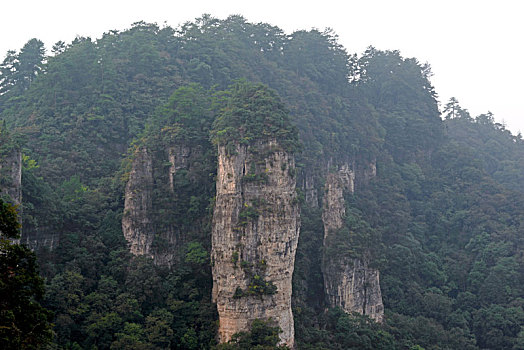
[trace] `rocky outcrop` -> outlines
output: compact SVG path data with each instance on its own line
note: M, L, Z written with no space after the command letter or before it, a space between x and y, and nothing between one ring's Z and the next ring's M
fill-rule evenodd
M324 287L329 307L339 307L348 312L357 312L368 316L379 322L383 319L383 307L379 279L379 271L369 266L368 258L353 258L345 254L335 257L331 255L336 241L330 237L343 227L346 210L346 206L344 198L344 193L354 193L355 175L348 164L342 164L336 173L327 174L326 185L326 192L323 199L323 208L322 217L324 225L324 241L325 253L322 266L324 279Z
M303 177L302 188L304 192L305 201L307 205L313 208L317 208L319 207L317 190L315 187L315 183L314 179L312 175L306 172L304 176Z
M135 255L146 255L154 258L152 246L155 236L154 227L151 220L153 203L152 194L154 181L153 176L153 168L152 157L147 148L141 147L135 153L131 170L129 174L129 179L126 185L125 193L124 211L122 221L122 228L124 236L129 244L130 252Z
M170 165L169 170L169 184L171 192L175 192L175 177L176 173L182 169L188 169L190 161L189 163L191 153L191 149L188 147L182 146L178 146L170 147L168 152L168 156Z
M175 228L169 225L160 226L161 223L157 222L154 207L153 191L155 187L153 156L146 147L140 147L135 153L125 190L124 211L122 218L122 230L129 245L130 252L135 255L143 255L152 258L156 265L171 266L175 258L178 239ZM186 158L174 149L169 149L169 159L171 163L169 171L169 186L173 192L173 178L177 170L181 169L181 164L188 164L180 160Z
M324 271L325 291L330 307L339 307L348 312L357 312L361 314L366 315L378 322L383 320L384 307L383 306L379 281L379 270L369 267L367 262L360 259L343 258L335 264L329 264L324 267Z
M46 227L42 228L31 231L23 230L21 237L20 242L28 246L33 250L38 250L43 248L51 250L55 249L58 245L60 240L60 236L58 233L54 233Z
M345 214L345 204L344 193L347 192L354 193L354 187L355 175L348 165L346 165L341 166L337 173L331 173L327 175L326 184L326 192L323 201L323 208L322 217L324 225L324 239L326 239L329 232L339 229L343 226Z
M372 160L359 165L356 172L357 175L355 181L355 188L359 189L367 185L371 180L377 176L377 172L376 159Z
M174 214L185 202L180 200L180 195L176 177L178 173L183 170L189 177L202 175L192 173L192 163L202 162L201 155L201 150L179 145L174 145L154 153L146 147L140 147L135 151L125 191L124 213L122 220L122 229L132 254L147 256L153 259L155 264L165 266L172 266L177 258L177 252L185 238L181 234L180 220L187 219L181 215L178 221L173 220ZM195 230L200 230L200 223L191 222ZM189 209L184 207L183 212Z
M234 333L248 330L252 321L256 319L271 319L283 330L280 335L281 343L294 347L294 325L291 307L292 279L296 251L299 233L299 208L295 190L295 166L293 156L282 150L275 141L250 146L238 145L232 154L228 154L225 147L219 147L216 189L216 200L214 209L212 235L213 287L213 298L217 305L219 316L219 342L227 342Z
M10 140L8 134L6 139L0 140L0 144L7 140L7 144L0 145L0 196L17 206L20 220L22 217L22 154L20 148L14 143L9 144ZM59 233L43 224L37 227L24 223L24 227L21 231L21 237L13 242L24 244L34 250L45 248L51 250L55 248L59 242ZM0 129L0 134L3 132Z

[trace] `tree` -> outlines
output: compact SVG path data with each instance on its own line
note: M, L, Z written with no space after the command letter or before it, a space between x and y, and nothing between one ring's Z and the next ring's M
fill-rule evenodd
M451 119L455 119L456 116L460 107L458 103L458 101L455 97L451 97L449 101L445 106L443 112L445 115L445 119L447 120Z
M8 238L14 238L19 236L19 224L14 207L0 199L0 213L1 229L4 236L0 238L0 349L36 349L51 341L52 333L50 321L51 313L40 305L44 292L44 283L38 272L35 254L24 246L12 243Z
M18 82L20 85L21 89L26 90L41 72L42 72L45 53L44 43L34 37L25 44L18 55Z
M459 118L463 118L471 121L471 117L468 110L464 109L460 106L458 101L455 97L451 97L449 101L445 106L443 111L444 117L446 120Z
M61 41L56 42L53 46L51 51L55 56L60 54L64 52L66 48L66 43L60 40Z
M42 71L45 58L45 50L43 41L33 38L24 45L18 54L13 50L8 51L6 56L0 67L0 95L14 90L20 93L27 89Z
M15 50L9 50L6 55L4 60L0 66L0 95L4 94L9 91L15 84L15 75L18 63L18 58Z
M5 202L0 198L0 238L14 239L19 238L19 234L20 224L18 220L18 215L16 209L16 207Z
M274 325L274 321L270 319L268 321L257 319L253 321L249 332L240 332L233 335L231 340L227 343L218 345L217 349L222 350L250 349L267 350L284 350L289 348L284 345L278 345L279 341L279 337L278 335L281 331L279 327Z
M476 123L482 124L485 125L493 125L494 123L494 117L492 112L488 111L487 113L478 115L475 119Z
M216 145L225 146L229 150L235 143L244 144L255 141L277 139L286 151L294 151L299 147L297 129L291 124L288 111L278 95L275 91L262 84L254 84L243 81L239 81L228 90L229 98L223 101L224 106L213 123L212 140Z

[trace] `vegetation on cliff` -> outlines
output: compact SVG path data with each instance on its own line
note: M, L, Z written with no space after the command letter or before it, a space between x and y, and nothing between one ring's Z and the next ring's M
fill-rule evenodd
M214 198L215 150L212 140L220 144L275 137L283 147L302 147L296 157L302 226L294 274L294 312L297 345L302 349L521 349L524 343L524 276L522 272L524 141L496 123L490 113L473 117L453 99L442 121L428 67L395 51L368 50L361 56L349 56L331 31L298 31L289 35L265 23L253 24L236 15L223 20L205 16L175 29L141 22L124 31L110 31L98 40L80 37L68 44L56 43L52 55L44 58L41 42L32 39L20 52L10 52L0 67L0 116L20 138L25 156L22 184L24 234L31 242L52 233L60 236L53 250L42 248L37 253L47 291L42 304L54 313L54 346L61 349L92 348L200 349L214 347L217 315L211 300L210 209ZM357 175L376 162L376 176L355 178L356 193L348 195L345 225L339 236L343 249L334 253L352 257L368 250L380 270L386 317L383 326L358 315L348 315L334 309L326 312L320 267L323 232L320 205L327 173L344 163L350 164ZM155 155L154 209L161 229L174 224L183 238L172 269L155 266L148 258L130 256L122 235L123 197L129 152L137 146L147 146ZM175 198L170 197L168 149L180 146L198 149L190 169L175 173ZM269 119L259 119L259 106L276 109ZM238 342L253 342L253 332L237 336ZM266 346L274 346L275 330L269 330Z
M0 198L0 346L4 349L37 349L51 342L53 336L51 320L53 314L41 305L44 293L44 281L39 274L35 254L25 246L17 244L11 241L20 237L20 222L15 207Z
M278 140L278 144L286 151L292 153L298 148L297 130L289 121L289 114L276 92L261 84L256 85L245 82L238 82L230 87L219 113L214 122L212 135L212 139L215 144L226 147L226 149L234 150L235 145L253 145L260 141L267 142L273 140Z

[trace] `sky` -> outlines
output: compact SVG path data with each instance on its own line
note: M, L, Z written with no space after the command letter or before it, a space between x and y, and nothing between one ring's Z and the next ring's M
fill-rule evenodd
M53 44L60 40L70 43L76 36L86 36L97 39L110 30L126 30L133 23L141 20L175 27L207 13L221 20L232 14L242 15L250 22L265 22L279 27L287 33L300 30L332 28L339 37L339 41L349 53L361 53L370 45L382 50L399 50L404 57L415 57L422 63L430 63L433 73L432 82L443 106L451 97L457 98L463 108L468 109L472 116L491 111L497 122L502 123L515 134L524 130L524 21L522 17L522 0L344 0L301 1L291 0L188 0L183 1L171 0L89 0L19 0L3 6L4 14L0 23L0 56L2 60L9 49L19 50L30 38L38 38L44 42L49 53Z

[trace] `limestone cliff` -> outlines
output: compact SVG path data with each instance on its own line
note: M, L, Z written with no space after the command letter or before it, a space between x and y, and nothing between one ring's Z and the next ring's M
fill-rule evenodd
M155 176L153 153L145 147L141 147L135 153L125 192L124 214L122 220L122 229L132 254L151 257L157 265L169 266L173 264L179 239L176 228L168 223L163 222L155 213L154 189L160 187ZM174 147L167 150L169 165L169 193L164 195L172 197L174 192L174 177L179 170L187 167L189 152L188 148Z
M179 146L170 147L168 151L168 156L170 165L169 168L169 187L171 192L175 192L175 176L178 171L189 168L190 157L191 153L191 147L182 146L178 145Z
M295 255L299 233L299 208L295 190L296 183L294 157L280 148L276 141L272 141L249 146L237 145L233 153L228 154L225 147L219 147L216 189L216 200L214 209L212 235L213 284L213 298L217 305L219 316L219 342L227 342L234 333L248 330L253 319L273 319L283 331L280 335L281 343L294 347L294 325L291 307L292 281Z
M129 245L130 252L135 255L143 255L152 258L157 265L172 266L177 258L179 249L186 238L182 233L186 234L192 230L201 231L201 222L203 218L190 218L187 213L190 209L189 197L198 193L192 188L188 188L187 182L195 186L206 187L207 183L203 182L201 178L209 173L209 169L200 167L203 161L200 147L190 147L178 145L171 145L153 152L147 147L143 146L137 149L134 154L128 179L125 190L124 212L122 220L122 227L123 233Z
M138 149L135 153L128 181L125 190L125 194L124 211L122 221L122 228L124 236L128 242L131 253L135 255L145 255L153 257L152 246L155 233L151 219L152 213L153 168L152 157L149 151L144 147Z
M344 226L344 220L346 212L346 205L344 197L345 192L354 193L355 175L348 164L342 164L337 172L328 174L326 181L326 192L323 199L322 218L324 225L324 243L325 253L322 266L323 270L325 293L329 307L339 307L348 312L357 312L369 316L379 322L383 319L383 307L379 279L379 271L369 266L368 258L352 258L348 254L332 255L337 243L332 236Z
M317 189L315 187L315 182L313 177L312 174L306 172L303 176L302 184L301 188L303 189L304 193L304 198L307 205L313 208L318 208L319 206Z

